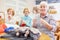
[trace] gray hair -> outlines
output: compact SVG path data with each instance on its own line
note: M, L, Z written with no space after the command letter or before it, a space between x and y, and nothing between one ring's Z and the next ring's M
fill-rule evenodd
M43 4L44 4L48 7L45 9L48 11L49 8L48 3L47 1L41 1L40 6Z

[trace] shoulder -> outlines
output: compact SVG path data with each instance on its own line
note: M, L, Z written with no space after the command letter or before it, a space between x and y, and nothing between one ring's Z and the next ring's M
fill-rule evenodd
M51 15L46 16L50 19L54 19L55 18Z
M56 22L56 21L52 15L48 15L48 19L52 22L52 21L55 22Z

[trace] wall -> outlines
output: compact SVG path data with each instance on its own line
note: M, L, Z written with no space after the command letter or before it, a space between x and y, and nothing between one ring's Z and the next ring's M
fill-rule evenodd
M35 4L35 0L0 0L0 13L1 11L5 12L5 15L8 8L13 8L14 9L17 16L22 16L23 14L22 15L23 8L28 7L31 11L32 8Z
M50 14L53 15L53 16L55 20L60 20L60 3L50 3L49 6L54 6L56 8L57 12L56 14Z

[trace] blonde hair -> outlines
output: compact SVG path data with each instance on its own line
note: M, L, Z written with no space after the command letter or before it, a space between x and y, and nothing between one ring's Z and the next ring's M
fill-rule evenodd
M28 13L30 13L28 8L24 8L23 13L25 13L25 10L28 10Z
M36 5L34 8L33 6L33 11L39 12L38 11L38 7Z
M12 8L8 8L7 11L8 13L11 9L12 11L12 16L16 15L15 14L14 10Z

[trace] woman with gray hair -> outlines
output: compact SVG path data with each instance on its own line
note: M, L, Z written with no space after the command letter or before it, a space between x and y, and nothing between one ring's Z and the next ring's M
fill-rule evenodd
M40 16L37 16L36 21L32 23L34 23L33 27L34 26L38 28L36 29L40 29L38 30L43 33L48 35L51 39L51 40L55 40L54 33L54 32L56 29L56 23L52 16L51 15L47 15L48 7L48 3L46 1L42 1L40 4L40 8L39 6L40 10ZM40 20L39 21L39 19L40 19Z

